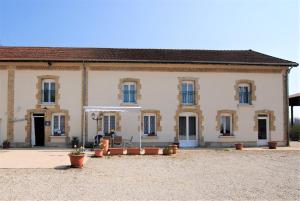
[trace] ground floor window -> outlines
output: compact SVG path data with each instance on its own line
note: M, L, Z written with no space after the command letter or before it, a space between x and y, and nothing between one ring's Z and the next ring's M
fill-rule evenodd
M228 136L233 135L232 132L232 116L229 114L222 114L220 118L220 131L221 135Z
M115 115L114 115L106 114L108 115L104 115L103 120L104 118L103 125L104 131L103 129L104 134L108 134L113 131L115 131L116 125L116 119Z
M63 114L53 114L52 119L52 135L58 136L65 135L65 115Z
M144 134L149 136L153 135L152 136L156 135L156 115L154 114L145 114L143 118L144 132Z

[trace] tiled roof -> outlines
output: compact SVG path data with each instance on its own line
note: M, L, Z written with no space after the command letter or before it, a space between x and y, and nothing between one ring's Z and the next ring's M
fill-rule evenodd
M18 47L0 46L0 61L78 61L101 62L135 62L158 63L195 63L218 64L239 64L262 65L291 66L297 66L297 63L274 57L251 50L195 50L173 49L137 49L103 48L76 48L54 47Z

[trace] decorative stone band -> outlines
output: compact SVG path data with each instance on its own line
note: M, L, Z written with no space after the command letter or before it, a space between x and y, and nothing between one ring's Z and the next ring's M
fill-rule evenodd
M122 88L123 90L123 84L126 82L132 82L136 83L136 97L137 101L140 100L141 100L141 84L140 79L134 78L121 78L119 81L118 90L119 88L118 99L122 101L123 101L123 93Z
M248 84L250 87L251 95L251 99L252 101L256 100L256 86L253 80L250 80L245 79L241 80L236 80L235 83L234 87L235 91L235 94L234 99L238 101L239 99L239 85L242 84Z
M102 112L103 116L104 115L110 114L115 116L116 126L116 131L120 132L121 130L121 116L120 112ZM102 132L103 128L103 118L99 121L98 130L101 130Z
M175 138L175 142L178 142L179 140L179 117L181 113L185 113L188 112L197 114L198 122L198 140L199 138L200 145L204 145L204 138L203 134L204 130L204 117L203 113L200 109L200 106L196 106L186 107L178 106L176 113L174 118L176 123L174 127L175 132L176 134Z
M13 142L14 140L14 125L13 121L14 117L14 89L15 71L15 67L9 67L8 70L8 85L7 92L8 90L7 103L7 139L9 142Z
M141 113L141 117L142 121L141 122L142 130L144 129L144 125L143 118L146 113L155 114L156 118L156 131L162 131L161 122L162 118L159 110L149 109L145 110L142 110ZM140 121L140 118L139 119Z
M254 121L254 131L258 131L258 116L261 115L267 115L269 119L269 127L271 131L275 131L276 130L275 123L275 118L274 111L270 110L257 110L256 112L255 110Z
M36 108L41 108L42 106L42 81L46 79L50 79L54 81L55 83L55 104L50 106L52 107L59 108L59 101L60 97L59 90L60 90L59 77L54 75L44 75L36 77L38 78L36 86L36 91L37 91L36 95L37 103Z
M230 114L232 118L232 127L233 131L237 131L238 130L238 126L237 121L238 123L238 118L237 114L235 110L219 110L217 111L216 122L216 130L219 131L220 131L220 126L221 124L220 119L222 114Z
M194 93L195 99L195 105L198 105L200 102L200 96L199 92L200 88L199 82L199 78L189 77L178 77L179 82L178 83L177 90L178 88L178 93L177 98L180 106L181 104L182 106L182 93L181 95L182 87L182 82L185 81L190 81L194 82L194 84L195 90L194 88L195 95Z
M25 143L29 145L30 144L31 134L31 118L32 114L37 113L44 114L45 121L50 121L51 123L52 121L51 126L45 126L45 139L46 145L50 143L50 137L52 134L52 129L51 129L53 125L52 119L52 115L55 113L60 113L65 115L65 129L66 143L68 143L70 139L69 137L70 127L69 123L70 121L70 116L68 110L63 110L59 108L59 106L55 108L52 108L44 109L40 108L27 110L27 112L25 116L25 118L27 122L25 128L26 135L25 139Z

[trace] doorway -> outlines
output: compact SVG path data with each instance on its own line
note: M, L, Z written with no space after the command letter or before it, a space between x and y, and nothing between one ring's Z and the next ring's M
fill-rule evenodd
M269 136L269 129L268 116L266 115L262 116L259 116L257 122L258 120L258 146L264 146L268 144Z
M196 147L200 144L198 142L198 137L197 133L198 129L197 120L197 115L192 113L184 113L179 116L179 142L181 147Z
M31 138L31 145L34 146L45 146L45 131L44 114L33 114L32 117L32 122L31 129L32 127Z

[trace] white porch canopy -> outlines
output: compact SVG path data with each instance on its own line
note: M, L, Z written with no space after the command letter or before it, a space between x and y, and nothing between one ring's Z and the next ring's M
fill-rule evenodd
M139 106L83 106L84 112L84 123L86 118L86 113L97 112L127 112L140 113L142 108ZM83 145L85 145L85 137L86 133L85 122L83 125ZM139 133L139 143L141 149L141 141L142 137L141 132L141 128L140 126Z

